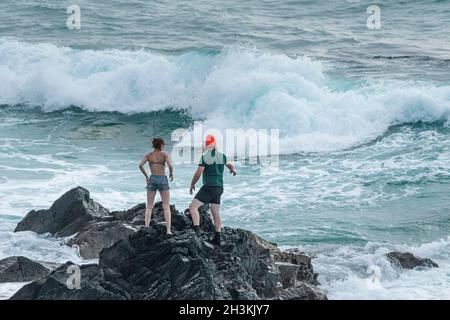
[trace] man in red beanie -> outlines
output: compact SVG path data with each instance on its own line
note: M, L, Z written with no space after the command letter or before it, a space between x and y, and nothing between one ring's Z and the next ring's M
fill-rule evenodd
M216 141L214 135L207 135L205 142L205 151L202 155L197 170L193 176L190 188L190 194L192 195L196 184L202 175L203 179L203 185L197 193L191 203L189 207L193 222L193 229L198 235L200 222L199 207L206 203L210 204L210 208L213 216L215 227L215 235L212 242L215 244L220 245L221 225L221 221L219 213L221 198L223 191L223 174L225 165L229 169L231 174L235 176L236 172L232 163L227 161L226 156L216 150Z

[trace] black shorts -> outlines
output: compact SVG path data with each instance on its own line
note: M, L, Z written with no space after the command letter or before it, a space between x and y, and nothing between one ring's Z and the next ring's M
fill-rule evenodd
M209 186L202 186L195 196L194 198L203 203L220 204L221 202L221 194L222 196L224 190L223 187Z

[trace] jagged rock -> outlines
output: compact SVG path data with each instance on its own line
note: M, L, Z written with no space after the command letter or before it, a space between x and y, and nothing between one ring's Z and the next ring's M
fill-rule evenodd
M400 252L391 252L385 255L388 259L394 266L406 269L423 268L439 267L437 263L436 263L430 259L426 258L422 258L414 256L413 254L408 252L404 253Z
M310 285L311 284L302 283L297 286L286 289L279 293L276 299L279 300L327 300L326 295L321 292L316 288Z
M33 281L39 279L48 275L55 269L60 265L55 263L43 262L34 261L25 257L21 256L13 256L0 260L0 283L9 282L24 282Z
M125 223L136 226L143 226L145 221L145 215L146 205L142 203L132 208L125 211L115 211L110 213L114 220L119 220ZM176 230L183 230L191 226L192 226L192 219L188 210L186 210L186 214L182 214L176 209L175 205L170 205L172 224L172 228ZM208 205L203 205L199 209L201 220L201 229L206 232L214 232L214 227ZM157 223L164 224L165 222L164 212L162 202L155 202L152 212L152 220Z
M126 211L116 211L111 213L99 204L93 201L90 197L89 191L81 187L78 187L67 192L61 197L47 210L31 211L16 227L15 232L29 230L38 233L43 233L48 232L53 234L58 237L64 237L76 234L76 236L68 241L68 246L78 245L81 256L86 259L97 258L99 253L103 248L107 248L121 239L125 238L135 231L132 226L143 226L146 206L144 203L138 205ZM161 202L157 202L153 209L152 219L160 223L164 223L164 214ZM172 223L175 228L185 228L191 223L185 216L180 220L178 216L173 219ZM171 207L172 215L179 213L173 205Z
M211 214L210 215L209 206L208 204L204 204L199 208L200 218L200 227L203 232L205 232L210 233L215 231L215 229ZM192 224L192 218L190 213L188 209L186 209L186 216L190 221Z
M145 216L146 204L142 203L137 205L132 208L125 211L117 211L111 212L111 216L118 220L134 225L139 226L144 225L145 221ZM155 220L157 222L165 222L164 216L164 212L162 202L158 202L154 204L152 212L152 220ZM179 213L174 205L170 205L172 216Z
M74 271L68 268L74 263L68 262L57 269L48 276L27 285L13 295L10 299L13 300L123 300L130 299L130 295L126 292L126 287L122 289L120 280L111 270L105 269L100 269L99 265L92 264L79 266L80 270L80 285L78 289L76 286L76 281L71 278L75 275Z
M126 238L130 235L136 232L138 228L144 225L145 204L140 204L128 210L112 212L110 216L98 221L95 221L88 224L73 238L68 241L68 245L72 246L75 245L79 247L79 252L82 257L87 259L98 258L100 251L111 246L118 241ZM185 215L181 215L172 204L171 208L172 220L172 226L174 230L182 230L187 228L191 225L191 221ZM152 218L157 224L161 224L161 226L165 223L162 202L157 202L153 209Z
M188 228L192 225L192 221L190 220L190 216L187 216L179 212L173 204L170 207L171 212L172 228L174 230L183 230ZM154 220L158 223L165 223L164 212L162 202L158 202L153 206L152 216L152 220Z
M107 216L110 212L91 199L89 191L81 187L77 187L67 192L57 200L53 204L49 209L45 210L31 211L25 217L16 227L15 232L24 231L33 231L39 234L48 232L58 237L63 237L72 235L78 232L88 223L93 220Z
M317 275L313 271L310 258L298 251L281 252L276 244L268 242L249 231L224 227L222 233L222 246L212 245L211 240L214 234L214 225L207 206L200 208L201 230L199 236L191 229L192 223L189 211L181 213L171 205L173 237L166 237L162 205L158 202L153 209L153 219L157 222L148 227L142 227L145 205L142 204L125 211L117 211L85 224L80 233L72 239L70 243L79 245L82 255L94 257L102 247L99 256L99 265L81 266L82 283L80 290L71 290L67 285L67 281L71 275L67 273L68 264L56 270L46 277L25 286L14 295L12 299L210 299L327 299L315 288Z
M319 282L317 280L318 274L313 271L313 267L311 262L311 258L300 251L296 248L292 248L285 251L279 252L275 257L276 260L282 262L291 263L299 266L297 273L297 280L301 282L305 282L310 283L314 285L319 285Z
M88 287L77 293L73 292L65 286L69 275L61 270L56 271L44 280L25 286L12 299L168 299L304 299L323 298L311 284L291 282L287 285L296 290L282 290L280 282L280 264L275 261L271 252L266 248L273 246L247 230L224 228L222 238L222 245L218 247L209 243L210 234L204 233L198 237L190 228L176 231L174 237L166 238L164 225L158 224L149 228L144 228L100 252L99 267L91 267L85 278L86 269L82 268L82 276Z
M278 267L280 277L280 281L283 286L283 288L287 288L291 287L295 285L297 280L297 274L299 267L299 265L283 262L275 262Z
M136 231L134 228L119 221L101 221L88 224L73 238L68 241L68 245L72 246L76 245L79 249L79 253L83 258L88 259L98 258L100 251L111 246L118 241L127 237Z
M145 220L144 219L146 207L146 203L142 203L137 205L130 209L123 211L115 211L111 212L111 216L118 220L129 223L135 225L144 225ZM154 206L157 207L158 203Z

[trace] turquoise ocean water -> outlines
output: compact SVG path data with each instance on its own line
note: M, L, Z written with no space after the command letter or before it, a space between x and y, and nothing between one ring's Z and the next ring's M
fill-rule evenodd
M66 7L74 1L1 1L0 6L0 258L18 254L41 260L81 261L75 250L64 246L60 240L28 233L12 234L15 224L31 209L46 208L65 191L80 184L90 190L94 199L111 209L125 209L145 200L144 179L136 167L155 135L165 137L169 151L174 147L170 134L178 128L191 129L195 121L202 121L207 128L279 129L280 139L279 170L237 161L238 177L226 177L222 214L225 225L249 229L284 247L298 247L312 255L322 288L332 299L450 298L450 33L450 3L446 1L381 1L381 29L371 30L366 27L368 1L118 1L76 1L81 10L81 30L66 29ZM394 249L408 251L434 259L441 268L427 271L397 271L390 266L382 254ZM187 189L196 164L176 165L171 201L183 210L191 200ZM0 285L0 297L8 297L17 288L17 284Z

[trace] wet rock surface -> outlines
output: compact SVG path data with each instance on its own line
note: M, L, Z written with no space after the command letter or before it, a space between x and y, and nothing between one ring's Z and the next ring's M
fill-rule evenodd
M96 202L91 199L89 191L81 187L78 187L67 192L57 200L53 204L49 209L45 210L31 211L19 223L14 231L16 232L23 231L33 231L39 234L46 233L50 233L58 237L64 237L72 235L78 232L87 224L91 221L107 216L109 211Z
M150 227L143 227L145 204L140 204L126 211L107 212L100 209L103 214L94 214L95 218L83 224L69 243L79 246L82 257L99 257L99 264L80 266L80 288L74 290L69 288L71 273L66 270L74 265L69 262L61 266L47 276L23 287L10 299L169 299L327 299L317 288L317 275L313 270L310 258L298 250L291 250L283 252L273 243L266 241L250 231L225 227L222 232L222 242L220 246L214 245L211 241L214 235L214 226L207 205L201 208L201 229L198 234L193 231L189 212L182 213L171 205L173 237L166 237L162 206L159 202L153 209L153 222Z
M415 256L411 253L407 252L404 253L400 252L391 252L385 255L388 259L394 266L405 269L428 268L439 267L437 263L436 263L430 259L426 258L422 258Z
M25 257L21 256L13 256L0 260L0 283L11 282L24 282L33 281L44 277L48 275L58 267L61 265L56 263L34 261Z

